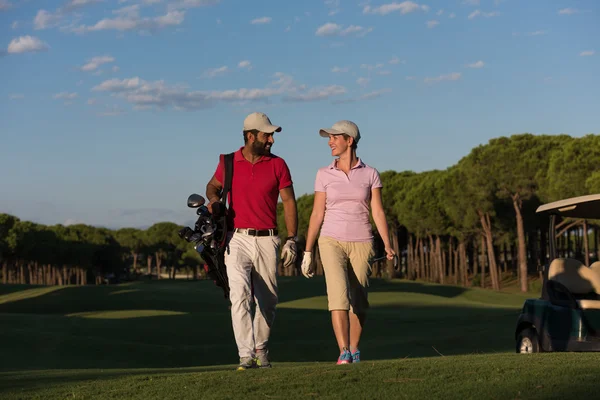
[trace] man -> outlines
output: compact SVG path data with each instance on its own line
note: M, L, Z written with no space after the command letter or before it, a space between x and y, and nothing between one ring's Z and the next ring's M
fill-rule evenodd
M281 253L285 267L292 265L296 258L297 209L291 176L287 165L283 159L271 153L274 132L281 132L281 127L273 125L265 113L254 112L247 116L243 125L244 146L234 153L232 186L228 198L231 207L229 215L233 224L233 231L229 234L224 258L229 281L232 325L240 359L239 370L257 367L270 367L268 341L275 316L278 297L276 276L281 242L277 229L277 202L280 195L283 203L287 237ZM207 207L212 213L212 205L219 200L224 181L224 166L222 157L213 177L207 185L206 192L209 203ZM251 305L254 296L256 311L252 320Z

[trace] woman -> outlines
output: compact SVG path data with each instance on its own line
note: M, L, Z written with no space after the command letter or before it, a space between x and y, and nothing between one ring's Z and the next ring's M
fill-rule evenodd
M384 243L387 259L393 259L395 253L390 244L386 219L382 204L381 191L382 184L377 170L365 164L356 154L357 145L361 137L357 125L350 121L344 120L336 123L329 129L321 129L319 133L323 137L328 137L332 156L337 157L330 165L319 169L316 176L314 203L307 234L306 247L302 263L302 272L308 278L314 276L312 252L320 228L318 243L325 276L328 300L328 308L331 312L332 324L340 352L337 364L347 364L360 361L359 341L365 321L366 311L369 305L367 297L368 275L370 267L369 261L374 255L373 236L369 219L369 204L372 211L374 221Z

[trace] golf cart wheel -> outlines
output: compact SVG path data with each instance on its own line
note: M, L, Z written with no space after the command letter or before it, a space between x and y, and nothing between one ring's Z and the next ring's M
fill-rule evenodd
M540 348L539 343L538 336L534 328L526 328L521 331L518 336L516 344L516 352L524 354L531 353L536 353L540 352Z

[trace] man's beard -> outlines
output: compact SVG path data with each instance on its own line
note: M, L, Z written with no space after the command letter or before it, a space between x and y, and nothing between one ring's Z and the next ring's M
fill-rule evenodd
M267 156L271 154L270 149L271 148L267 149L266 147L267 143L256 140L252 145L251 147L253 154L260 156Z

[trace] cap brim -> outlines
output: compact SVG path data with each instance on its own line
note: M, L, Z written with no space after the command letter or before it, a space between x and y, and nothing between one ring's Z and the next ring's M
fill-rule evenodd
M323 137L327 137L330 135L340 135L345 133L331 128L322 128L324 129L320 129L319 134Z
M270 125L266 125L259 128L259 131L267 133L280 132L281 132L282 128L280 126Z

